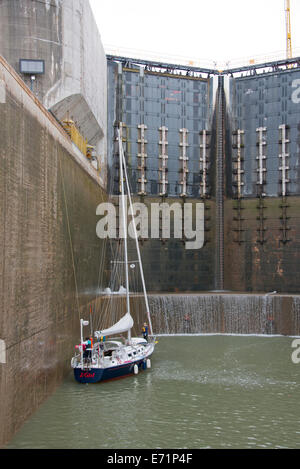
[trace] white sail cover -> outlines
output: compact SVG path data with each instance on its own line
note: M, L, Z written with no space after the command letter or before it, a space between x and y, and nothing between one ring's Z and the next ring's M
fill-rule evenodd
M102 336L109 336L115 334L119 334L130 330L133 326L133 319L130 313L126 313L118 322L109 328L99 331L95 331L95 336L98 338Z

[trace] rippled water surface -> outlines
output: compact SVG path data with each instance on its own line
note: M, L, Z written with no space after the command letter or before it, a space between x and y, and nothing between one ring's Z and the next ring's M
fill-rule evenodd
M52 397L48 399L22 428L11 442L8 448L183 448L300 448L300 364L294 364L291 359L293 338L284 337L196 336L175 337L160 337L152 362L152 368L129 378L93 385L81 385L75 382L71 373Z

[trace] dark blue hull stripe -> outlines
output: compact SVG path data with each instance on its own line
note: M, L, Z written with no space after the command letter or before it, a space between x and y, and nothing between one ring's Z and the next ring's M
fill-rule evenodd
M108 380L119 378L134 373L134 365L137 364L140 370L145 367L145 358L137 361L124 364L113 367L103 369L95 368L88 369L74 368L74 376L77 381L81 383L95 383Z

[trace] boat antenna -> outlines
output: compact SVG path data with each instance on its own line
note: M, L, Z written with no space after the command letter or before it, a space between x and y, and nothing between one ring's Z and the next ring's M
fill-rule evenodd
M125 279L126 295L127 313L131 314L130 313L129 287L128 261L127 242L127 233L125 203L124 182L123 160L125 161L123 153L123 148L119 129L117 129L119 148L120 173L121 198L122 208L123 235L124 239L125 269ZM131 331L129 328L128 333L128 343L131 339ZM124 164L124 168L126 171L125 162Z
M90 306L90 316L89 314L90 318L90 332L91 336L93 336L93 332L92 319L92 306Z

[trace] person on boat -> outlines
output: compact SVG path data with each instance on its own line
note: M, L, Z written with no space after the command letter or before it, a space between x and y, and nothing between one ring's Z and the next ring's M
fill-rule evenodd
M103 350L104 348L104 343L106 338L104 337L106 336L101 336L100 341L100 349Z
M143 338L148 341L148 328L147 323L144 323L143 328L142 326L142 330Z
M92 351L93 341L92 337L87 337L85 340L84 344L85 346L84 354L84 358L91 359L92 355Z

